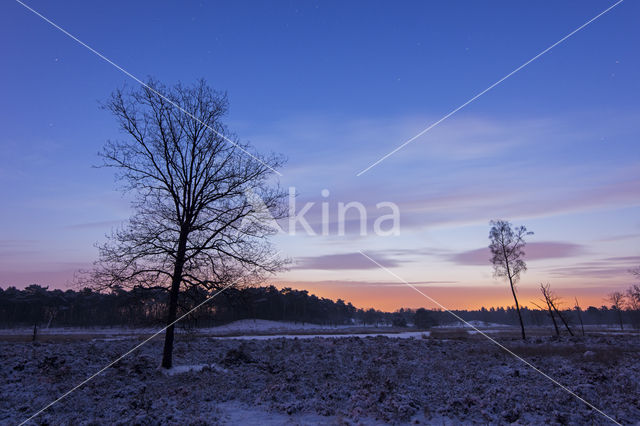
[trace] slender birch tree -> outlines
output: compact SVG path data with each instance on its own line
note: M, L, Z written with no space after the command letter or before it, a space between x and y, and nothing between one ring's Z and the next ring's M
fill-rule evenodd
M520 277L520 273L527 270L524 258L525 236L534 234L526 230L526 226L512 227L509 221L501 220L490 221L491 228L489 235L490 243L489 248L492 255L491 260L494 270L494 276L497 278L505 278L508 280L515 303L521 328L522 339L526 338L524 325L516 293L516 284Z

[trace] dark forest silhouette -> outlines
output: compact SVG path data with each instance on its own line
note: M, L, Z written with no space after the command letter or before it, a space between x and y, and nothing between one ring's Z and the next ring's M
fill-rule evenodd
M444 311L420 309L401 309L395 312L383 312L378 310L357 308L348 302L318 297L302 289L267 287L229 288L203 307L187 317L179 325L186 328L215 326L242 319L259 319L333 325L371 325L405 327L416 324L419 328L427 328L434 325L451 323L451 315ZM49 290L45 287L34 284L22 290L11 287L4 289L0 288L0 327L29 326L56 327L127 326L131 327L162 326L166 318L167 306L166 290L136 288L131 290L115 289L109 292L98 292L88 288L80 290ZM640 327L640 310L628 308L624 312L608 306L592 307L585 309L565 309L560 311L565 318L573 324L619 324L620 314L626 323ZM467 321L473 320L519 326L518 311L510 306L478 310L455 310L451 311ZM210 293L202 289L196 288L181 294L178 311L185 312L205 299ZM552 326L547 311L520 307L525 323L534 326Z

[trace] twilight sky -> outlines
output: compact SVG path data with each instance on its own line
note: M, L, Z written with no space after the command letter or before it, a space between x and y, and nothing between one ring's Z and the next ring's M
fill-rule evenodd
M538 282L550 282L560 296L599 306L607 292L625 287L634 282L627 270L640 264L640 55L640 3L624 2L365 174L355 174L610 6L614 1L600 1L520 2L509 1L393 2L79 2L26 1L28 5L143 80L148 74L168 84L205 78L212 87L227 91L232 107L226 123L244 140L249 140L260 150L281 152L290 159L279 182L296 188L298 206L314 202L305 218L320 233L321 203L328 203L329 235L279 235L274 241L295 262L291 270L272 279L276 285L306 288L319 295L350 300L357 306L390 309L433 305L359 254L359 249L450 308L509 305L513 302L505 284L493 278L486 247L490 219L505 218L534 230L527 251L528 267L519 287L525 304L537 297ZM0 111L3 131L0 135L0 287L39 284L65 288L78 268L87 267L96 257L95 243L130 214L127 199L116 192L111 171L91 167L99 162L96 154L106 140L121 137L114 119L98 106L114 88L137 83L17 3L9 1L0 5ZM337 204L356 201L368 207L367 236L358 235L358 223L347 223L345 236L337 235ZM389 213L376 208L377 202L394 202L400 209L400 236L376 236L371 231L376 215Z

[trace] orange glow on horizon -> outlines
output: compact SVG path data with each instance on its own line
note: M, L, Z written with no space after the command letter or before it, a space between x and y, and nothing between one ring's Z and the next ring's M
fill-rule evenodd
M307 290L310 294L335 300L342 299L346 303L351 302L355 307L367 309L372 307L379 310L391 312L403 308L419 308L436 309L440 307L407 285L370 284L325 282L279 282L273 284L280 289L286 287L302 290ZM427 286L417 287L420 291L434 299L448 309L461 309L474 310L483 308L516 306L508 285L496 285L494 286L471 286L445 287ZM553 289L557 296L561 298L563 308L574 308L576 296L582 309L592 306L599 307L607 304L604 297L613 289L600 287L589 288L561 288ZM537 309L531 302L540 303L540 293L538 288L521 287L518 291L518 301L521 307L526 306L533 309Z

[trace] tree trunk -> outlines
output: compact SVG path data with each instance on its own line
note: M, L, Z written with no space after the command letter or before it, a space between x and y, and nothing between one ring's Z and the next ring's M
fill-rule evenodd
M570 335L573 336L575 336L574 335L567 322L561 314L559 310L556 308L554 303L550 301L551 305L556 313L562 321Z
M617 312L618 310L619 321L621 329L622 330L624 330L622 317L621 312L621 311L618 307Z
M514 287L511 277L509 277L510 283L510 285L514 299L515 302L518 315L521 328L521 332L523 340L526 339L525 330L522 317Z
M504 244L502 247L505 263L507 275L509 279L511 291L515 302L520 324L521 328L522 340L526 340L525 330L524 325L517 298L511 273L509 265L509 260L505 250Z
M548 310L552 320L555 330L557 336L559 336L560 335L558 326L557 325L551 306L547 298L546 303L547 301ZM546 299L546 294L545 297Z
M579 320L581 325L582 335L583 336L585 336L584 325L582 318L581 311L581 310L578 303L577 298L575 299L576 303L576 308L578 315Z
M182 274L185 260L187 233L184 229L181 232L171 285L169 299L169 310L167 320L167 327L165 335L162 363L162 367L168 369L172 368L172 354L173 348L175 323L177 314L178 300L182 278Z

